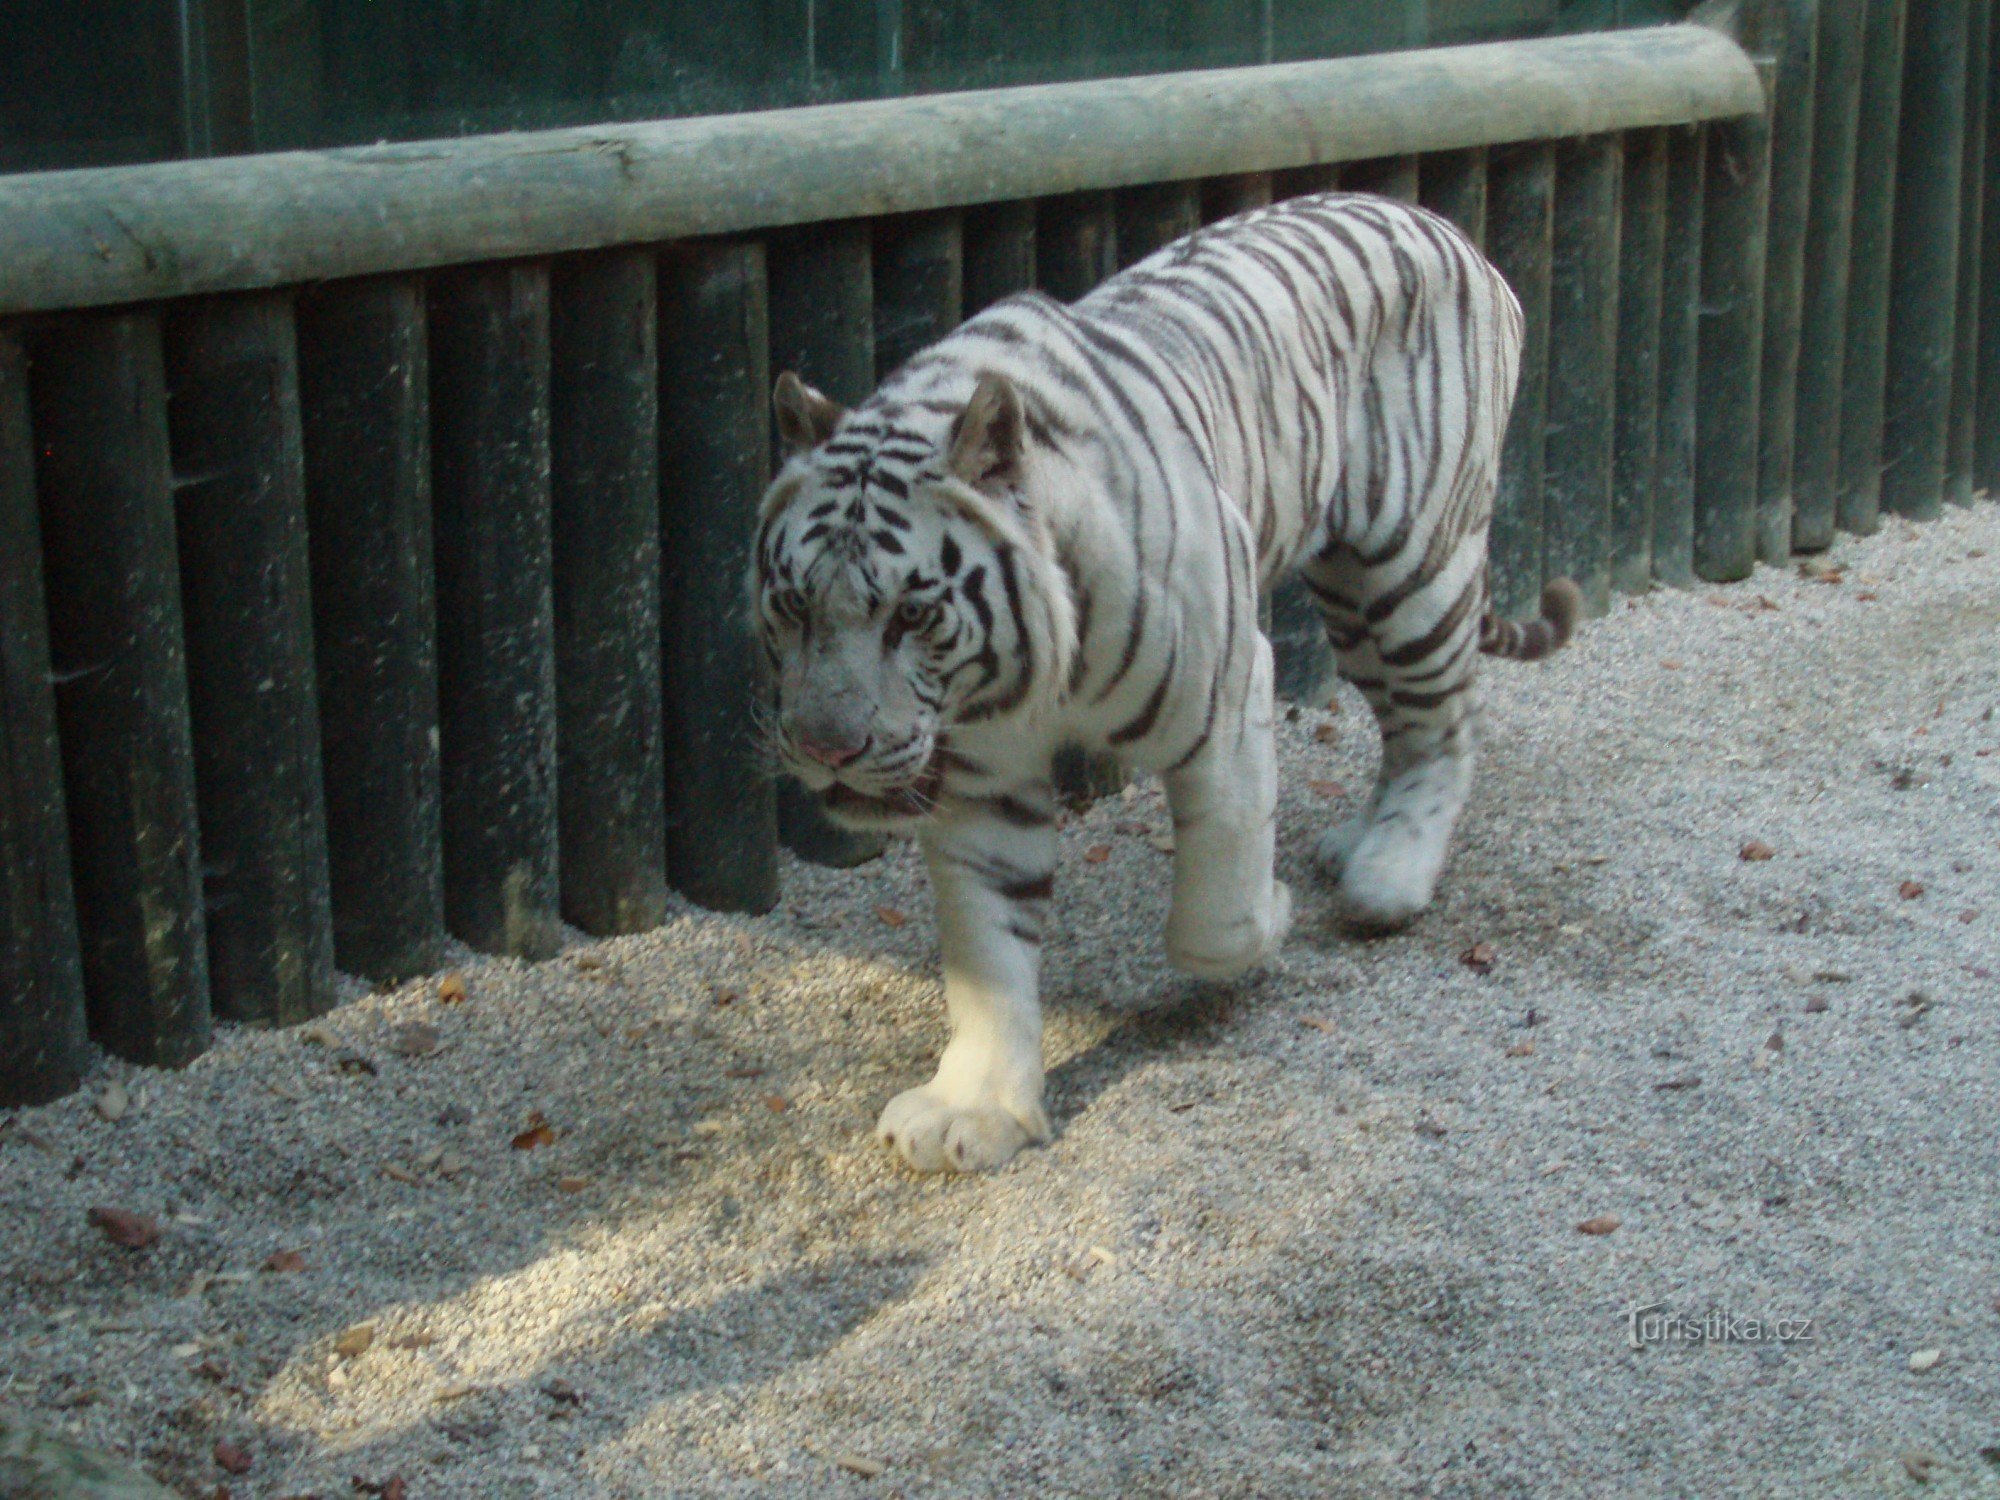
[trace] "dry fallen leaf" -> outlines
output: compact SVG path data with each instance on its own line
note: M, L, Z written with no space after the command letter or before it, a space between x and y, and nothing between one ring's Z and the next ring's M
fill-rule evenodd
M718 1007L728 1007L743 998L743 992L739 989L717 985L712 987L711 994L712 1003Z
M144 1215L112 1207L93 1207L88 1212L89 1219L114 1243L129 1249L143 1249L160 1238L161 1229L156 1220Z
M295 1249L276 1251L263 1263L263 1270L269 1273L295 1273L305 1270L306 1259L302 1251Z
M438 985L437 995L440 1002L449 1005L459 1004L466 1001L469 993L467 983L463 975L456 970L443 976Z
M1621 1219L1609 1214L1601 1214L1585 1220L1576 1225L1577 1230L1585 1235L1599 1236L1608 1235L1620 1227Z
M1520 1058L1532 1056L1535 1052L1534 1042L1524 1041L1514 1044L1506 1049L1505 1055L1509 1057Z
M1921 1372L1929 1370L1938 1364L1942 1356L1941 1348L1931 1347L1912 1353L1909 1358L1909 1369L1913 1372Z
M1745 843L1739 850L1739 859L1746 862L1768 861L1774 858L1776 850L1766 843L1754 839Z
M371 1347L375 1339L377 1326L374 1322L365 1322L349 1327L336 1337L333 1344L333 1351L342 1358L351 1359L357 1357Z
M1343 784L1331 780L1311 779L1306 784L1309 790L1318 796L1329 800L1341 798L1346 794Z
M781 1113L789 1109L789 1101L782 1095L773 1094L766 1097L764 1101L768 1109L774 1113Z
M1331 744L1337 742L1340 737L1338 727L1330 723L1322 723L1315 728L1314 737L1320 744Z
M390 1347L404 1350L428 1348L436 1342L437 1336L430 1331L418 1330L397 1335L389 1340Z
M591 1185L592 1179L585 1176L568 1175L557 1178L555 1185L560 1192L573 1195L586 1191Z
M553 1143L556 1133L541 1111L537 1110L530 1113L524 1128L511 1139L512 1149L524 1151L536 1149Z
M432 1397L433 1402L440 1404L459 1400L474 1393L479 1388L471 1383L455 1383L439 1389Z
M1326 1034L1336 1034L1338 1028L1334 1022L1324 1017L1307 1015L1301 1018L1302 1024Z
M837 1466L864 1479L872 1479L886 1472L886 1464L858 1454L844 1453L835 1457L834 1461Z
M1483 974L1490 972L1496 963L1498 955L1493 945L1484 941L1475 943L1462 953L1459 962L1476 973Z
M1111 850L1107 845L1092 845L1084 851L1083 858L1087 863L1100 864L1108 860Z
M1913 880L1905 880L1898 887L1899 896L1904 900L1913 900L1922 896L1925 892L1925 886L1920 882Z
M886 905L877 905L875 914L887 926L898 929L907 925L908 917L897 908Z
M253 1465L253 1460L247 1452L226 1440L219 1440L214 1444L213 1455L215 1463L227 1472L237 1476L249 1472Z

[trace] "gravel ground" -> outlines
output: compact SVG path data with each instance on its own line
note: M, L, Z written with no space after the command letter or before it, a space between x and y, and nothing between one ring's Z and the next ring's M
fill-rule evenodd
M401 1477L409 1497L950 1496L1810 1495L2000 1491L2000 505L1840 545L1838 583L1764 570L1749 584L1624 601L1551 664L1490 670L1483 772L1436 910L1404 935L1363 943L1340 931L1306 861L1312 831L1369 773L1373 735L1354 700L1286 725L1283 869L1302 914L1276 969L1226 991L1175 978L1158 955L1167 884L1156 787L1101 806L1070 829L1048 964L1054 1143L988 1178L919 1180L868 1138L879 1105L924 1073L944 1034L927 898L910 850L850 874L791 868L781 911L753 921L680 910L667 928L531 965L461 956L464 999L448 1004L435 981L353 999L316 1026L279 1034L226 1030L212 1054L175 1076L104 1062L83 1095L0 1122L0 1401L140 1462L188 1495L349 1497ZM1628 1309L1649 1303L1686 1318L1810 1319L1805 1338L1630 1345ZM120 1248L86 1217L94 1205L153 1216L164 1231L148 1249ZM225 1474L218 1439L251 1465Z

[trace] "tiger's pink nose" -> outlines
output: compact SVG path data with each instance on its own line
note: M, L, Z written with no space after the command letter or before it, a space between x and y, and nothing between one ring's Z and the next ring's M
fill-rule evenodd
M817 741L801 734L797 739L797 746L800 752L814 761L832 769L838 769L850 763L862 754L869 741L865 739L855 744L837 744Z

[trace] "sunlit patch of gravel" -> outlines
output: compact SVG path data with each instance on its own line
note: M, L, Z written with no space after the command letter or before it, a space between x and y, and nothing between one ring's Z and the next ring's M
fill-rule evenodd
M1625 600L1546 666L1491 668L1479 784L1436 910L1405 934L1365 943L1340 930L1306 855L1314 831L1368 783L1373 735L1356 700L1285 724L1282 870L1301 902L1297 931L1272 971L1227 990L1174 977L1158 953L1169 869L1158 789L1146 784L1069 827L1047 968L1053 1143L990 1178L919 1180L868 1139L879 1105L923 1074L944 1037L928 898L909 850L846 874L789 866L781 910L756 920L678 909L668 927L531 965L459 955L467 999L443 1005L434 980L352 1000L305 1032L224 1031L214 1052L180 1075L102 1063L83 1094L0 1125L0 1401L143 1462L189 1495L346 1497L400 1474L411 1497L928 1496L1822 1495L1857 1492L2000 1489L2000 712L2000 506L1839 545L1837 584L1766 569L1746 584ZM1629 1347L1626 1310L1654 1302L1677 1314L1811 1319L1809 1341ZM165 1232L148 1250L116 1248L85 1217L94 1204L157 1216ZM251 1455L242 1477L214 1466L218 1437ZM404 1057L409 1022L437 1028L437 1050ZM92 1103L116 1081L130 1104L111 1122ZM554 1143L513 1149L539 1110ZM259 1269L291 1249L302 1270Z

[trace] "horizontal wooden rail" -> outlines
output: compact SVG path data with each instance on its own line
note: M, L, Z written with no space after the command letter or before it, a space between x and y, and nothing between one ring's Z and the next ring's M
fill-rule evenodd
M1016 199L1734 117L1762 111L1765 93L1749 57L1720 31L1687 25L1322 61L916 97L746 114L402 144L0 177L0 315L82 308Z

